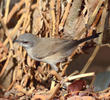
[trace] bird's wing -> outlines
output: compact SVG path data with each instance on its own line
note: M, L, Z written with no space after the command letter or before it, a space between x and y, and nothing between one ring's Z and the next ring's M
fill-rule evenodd
M58 52L64 53L68 50L74 47L74 44L75 40L73 43L73 40L57 39L58 38L42 38L37 42L39 43L35 46L36 48L37 49L33 49L32 53L34 53L34 56L39 59L41 59L48 56L52 55Z
M33 46L37 48L33 49L32 53L34 53L33 56L34 54L36 59L37 58L41 59L48 56L52 55L59 52L60 53L64 56L66 56L70 54L71 54L72 50L74 50L74 47L83 42L91 39L97 38L99 35L100 34L95 34L97 35L93 35L79 40L69 40L65 39L51 38L41 38L36 41L38 41L36 46Z

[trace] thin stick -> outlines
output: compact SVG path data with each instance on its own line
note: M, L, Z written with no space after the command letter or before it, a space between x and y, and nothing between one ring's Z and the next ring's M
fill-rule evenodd
M90 65L94 59L96 55L100 48L99 44L98 47L97 45L93 53L89 59L84 67L80 73L81 73L81 74L86 72Z
M4 20L5 25L6 24L8 16L9 10L10 0L7 0L6 5L5 13Z
M48 99L48 100L52 100L55 95L58 91L60 87L60 83L58 83L55 87L50 90L51 94Z
M9 22L12 17L21 7L24 3L25 0L21 0L19 3L15 4L15 5L11 11L8 16L7 23Z
M4 41L3 45L6 45L8 43L9 39L9 38L11 39L11 37L12 37L15 32L16 34L17 29L20 27L23 22L24 16L26 15L23 14L19 20L17 24L10 35L11 36L8 38Z
M55 9L54 5L55 7L55 0L51 0L50 3L51 10L52 22L52 36L56 35L55 34L55 32L56 26L55 28L56 24L55 13L54 9Z
M56 21L56 35L58 35L59 29L60 16L60 9L61 3L60 2L62 1L58 0L57 1L57 8Z
M100 8L104 1L102 0L100 1L99 2L97 6L91 16L88 21L88 25L91 25L93 22L95 18L95 17L97 14Z
M33 10L38 7L38 3L31 5L31 10ZM26 11L26 8L22 9L16 14L19 15L20 15Z
M68 3L65 9L65 11L62 19L60 24L59 25L59 31L61 31L62 30L66 20L69 12L72 1L73 0L68 0Z
M7 90L8 91L12 88L16 81L17 80L13 80L13 81L10 85Z
M0 73L0 78L2 76L10 60L10 58L12 55L12 50L9 54L4 66L2 69L2 71Z
M67 77L65 80L66 81L72 81L72 80L81 78L93 76L96 74L93 72L89 73L81 74L78 75L72 76Z
M26 13L25 11L25 16L23 24L23 28L21 33L24 33L29 25L30 23L30 18L31 12L30 14L31 1L30 0L26 0L25 3Z
M13 35L21 25L23 21L24 17L24 14L23 14L15 27L12 32L4 42L3 45L5 45L9 42L7 41L10 41L10 47L11 49L13 45L12 42L11 38ZM6 62L5 63L5 64L0 74L0 78L2 76L6 68L8 63L9 63L10 57L12 57L12 53L13 55L12 51L10 51Z

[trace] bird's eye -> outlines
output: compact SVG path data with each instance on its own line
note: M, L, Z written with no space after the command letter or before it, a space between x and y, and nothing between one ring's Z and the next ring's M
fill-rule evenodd
M22 42L25 44L26 44L29 42L27 41Z

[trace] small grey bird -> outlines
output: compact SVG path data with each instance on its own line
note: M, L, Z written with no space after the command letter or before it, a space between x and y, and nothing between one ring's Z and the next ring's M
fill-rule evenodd
M25 48L28 54L31 58L35 60L44 62L50 64L52 68L53 69L57 71L58 71L58 69L56 65L59 62L63 62L65 59L66 58L71 55L75 48L75 47L81 43L91 39L97 38L99 35L100 34L95 34L91 36L78 40L74 40L55 38L39 38L30 33L24 33L24 34L19 36L19 37L14 41L18 43Z

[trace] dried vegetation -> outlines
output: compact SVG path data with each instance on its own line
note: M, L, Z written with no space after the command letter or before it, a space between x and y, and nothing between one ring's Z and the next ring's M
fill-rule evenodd
M48 100L52 99L65 100L94 100L99 99L97 100L106 99L110 98L110 89L97 93L92 90L94 89L87 89L86 87L87 83L83 80L75 80L83 77L94 76L94 72L89 73L85 73L91 63L95 57L98 51L102 45L102 38L105 37L104 40L107 42L104 45L110 46L108 43L110 34L104 33L104 31L108 29L108 25L105 24L106 20L110 21L110 18L107 19L110 11L110 4L109 0L18 0L18 2L14 2L17 0L6 0L5 5L1 6L0 11L0 71L0 95L1 99L8 99L12 100L13 99L26 100L30 99L35 100ZM68 66L69 61L64 64L64 68L60 69L59 73L49 69L49 66L41 62L36 62L28 57L25 50L21 47L13 42L19 35L24 33L29 32L39 37L45 37L64 38L68 38L79 39L86 36L92 35L94 30L97 32L103 32L98 39L98 44L95 48L93 53L81 72L76 72L78 71L73 72L70 76L65 76L65 71ZM81 48L86 44L84 43L75 50L70 58L72 58L74 55L82 53ZM73 81L72 85L68 85L69 81ZM10 6L13 1L14 4L11 8ZM1 0L1 5L4 0Z

